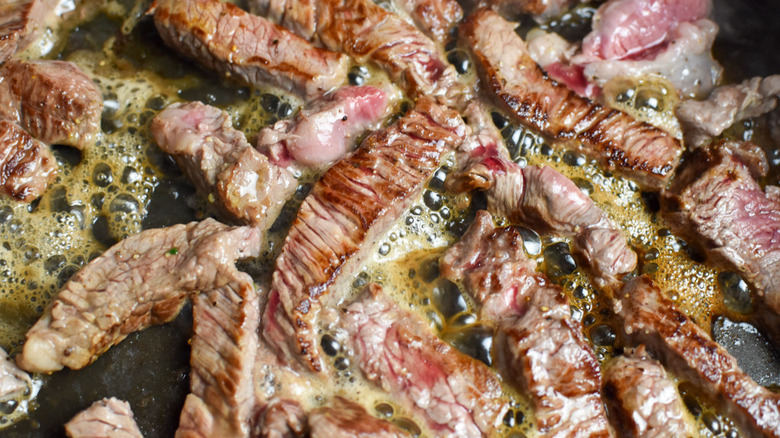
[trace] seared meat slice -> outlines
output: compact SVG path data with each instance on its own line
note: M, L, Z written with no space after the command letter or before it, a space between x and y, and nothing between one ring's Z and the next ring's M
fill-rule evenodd
M73 63L62 61L31 61L9 60L0 67L0 118L19 124L33 136L44 143L69 145L81 149L90 145L99 131L102 112L102 96L99 89L83 71Z
M711 339L709 335L678 309L647 276L640 276L628 283L620 295L620 301L616 303L616 312L623 319L625 334L635 344L643 343L669 369L677 375L696 384L721 406L722 411L738 424L746 436L763 436L780 437L780 395L761 386L740 370L735 358Z
M562 290L535 271L535 263L524 255L522 237L513 227L496 229L489 213L480 210L475 221L458 243L451 247L440 260L440 268L443 276L452 281L461 283L481 307L482 318L496 324L498 356L503 359L499 367L506 370L511 382L530 398L538 431L545 436L566 437L607 437L612 435L600 393L601 379L598 361L583 334L581 324L572 318L568 303Z
M390 422L372 416L360 405L337 395L328 405L313 410L309 416L309 427L311 431L310 438L367 438L371 437L384 438L409 437L409 433Z
M32 387L32 382L30 376L25 372L18 368L16 364L9 358L5 350L0 347L0 402L10 400L17 396L21 395Z
M54 180L57 173L58 167L56 160L47 146L34 138L17 124L4 120L0 120L0 192L19 200L29 202L39 197L46 189L49 183Z
M282 357L299 358L312 370L319 371L322 367L315 337L320 310L343 299L345 289L340 285L352 281L354 272L372 251L377 240L400 216L418 195L445 155L457 147L467 128L457 113L437 104L428 98L420 98L413 109L391 126L370 135L356 152L333 165L314 186L302 205L282 248L273 277L272 290L264 320L266 325L264 335L271 345L283 352Z
M472 51L484 85L502 108L523 124L579 150L588 156L597 160L608 169L614 169L630 177L646 188L659 188L663 186L678 163L682 150L680 142L661 130L619 111L603 107L579 96L570 90L548 79L529 55L525 43L514 31L514 25L490 10L483 9L473 14L460 28L459 32L465 46Z
M196 295L193 300L193 336L191 342L191 353L190 392L185 401L176 437L249 437L251 416L254 410L253 372L258 345L259 310L257 306L257 297L252 279L249 275L236 271L232 280L220 288Z
M453 30L463 18L463 11L459 3L454 0L394 0L394 3L398 9L406 12L413 20L416 26L435 42L444 47L451 39Z
M558 16L579 2L583 2L586 0L481 0L478 2L471 0L471 2L478 5L478 7L489 7L505 16L512 18L517 18L523 15L532 15L535 20L541 23Z
M38 38L44 29L47 16L53 12L59 0L5 0L0 5L0 64L11 58L16 53L24 49L31 43Z
M284 204L292 195L297 186L296 180L287 169L271 164L265 156L253 148L247 141L243 133L233 128L230 115L221 109L196 102L173 104L157 115L151 123L152 133L161 149L172 155L203 198L213 198L220 215L233 222L251 225L261 230L266 230L273 224Z
M690 147L700 147L719 135L736 122L749 118L756 117L771 111L777 107L780 100L780 75L774 75L765 78L755 77L739 84L725 85L714 90L705 100L699 101L691 99L683 101L677 108L676 113L683 129L686 145Z
M66 366L72 369L79 369L89 364L109 348L124 339L129 333L170 321L178 314L189 293L219 288L231 281L236 271L234 264L236 259L257 256L260 245L260 234L256 229L248 227L229 227L209 218L203 221L177 225L162 229L147 230L123 240L92 261L66 283L38 321L27 333L23 351L17 358L18 365L27 371L50 373Z
M259 87L270 83L289 91L293 91L308 99L320 96L342 84L346 78L348 59L343 55L316 48L283 28L275 25L264 18L247 13L234 5L216 0L158 0L154 16L156 27L167 44L210 69L242 83Z
M642 438L656 438L673 437L686 438L696 436L686 409L674 383L661 365L648 354L644 346L640 346L630 353L611 360L606 364L604 374L604 396L609 405L609 411L620 435Z
M338 324L345 333L343 345L352 350L358 366L367 379L375 383L391 394L392 399L420 418L435 436L479 437L490 434L500 425L508 406L502 398L500 380L481 362L459 352L433 334L425 322L412 313L400 309L398 305L382 294L381 287L372 282L360 297L345 309Z
M69 438L92 438L99 437L122 438L142 438L142 435L133 417L133 413L128 402L111 397L97 401L88 408L78 414L65 424L65 432Z
M493 213L506 217L511 223L529 225L538 230L574 237L575 243L575 254L581 263L595 275L595 279L601 286L614 285L618 281L617 277L634 270L637 260L635 252L628 247L626 238L623 233L599 207L569 179L550 167L532 166L523 167L512 161L500 135L481 107L476 104L470 104L465 113L473 133L462 143L457 152L458 166L445 182L450 191L461 192L477 188L486 192L489 210Z

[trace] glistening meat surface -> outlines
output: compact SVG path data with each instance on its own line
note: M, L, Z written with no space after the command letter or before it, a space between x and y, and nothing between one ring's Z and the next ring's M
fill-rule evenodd
M59 0L6 0L0 6L0 64L11 58L14 54L25 49L30 44L41 35L45 28L46 20L53 11Z
M73 417L65 426L65 432L69 438L90 438L99 437L122 438L142 438L143 436L136 423L130 406L127 402L111 397L96 401L90 407Z
M315 409L310 413L308 421L311 432L311 438L392 438L411 437L411 434L386 420L377 418L368 413L363 406L337 395L329 404Z
M29 375L18 367L8 356L5 350L0 347L0 401L6 401L12 399L28 390L32 387L32 381Z
M4 120L0 120L0 192L21 201L29 202L41 196L51 182L55 179L58 169L57 161L47 146L33 137L17 124Z

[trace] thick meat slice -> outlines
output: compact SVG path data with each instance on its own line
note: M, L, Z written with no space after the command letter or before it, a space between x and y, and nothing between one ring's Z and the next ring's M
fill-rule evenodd
M32 382L30 376L25 372L18 368L16 364L9 358L5 350L0 347L0 402L9 400L22 394L32 387Z
M746 436L780 437L780 395L761 386L740 370L735 358L711 339L709 335L684 314L645 276L636 278L626 285L616 305L616 312L623 319L625 334L634 343L643 343L671 372L696 384L721 406L722 412L738 424Z
M361 297L346 308L338 324L346 333L344 343L349 342L359 368L367 378L389 392L395 401L417 415L435 436L479 437L492 434L500 425L508 406L502 398L500 380L481 362L459 352L433 334L427 324L414 314L400 309L398 305L382 294L381 286L371 283Z
M680 142L661 130L619 111L597 105L546 78L544 74L528 53L525 43L514 31L514 25L490 10L483 9L472 15L460 28L460 35L465 45L472 51L484 85L502 108L523 124L555 139L577 148L609 169L615 169L635 180L645 188L659 188L663 186L678 163L682 150Z
M120 438L142 438L142 435L133 417L133 413L128 402L111 397L97 401L88 408L78 414L65 424L65 432L69 438L93 438L97 437Z
M187 56L196 60L206 67L239 82L258 87L265 86L271 83L286 90L295 92L308 99L320 96L342 84L346 78L348 59L343 55L316 48L285 29L275 25L261 17L250 14L232 4L214 0L158 0L154 16L156 26L162 37L168 44Z
M393 0L396 7L405 12L411 17L417 27L421 30L434 41L444 47L451 39L453 30L463 18L463 11L459 3L454 0Z
M610 413L620 435L641 438L656 438L673 437L686 438L696 436L686 409L675 384L667 374L663 367L647 353L644 346L640 346L630 353L611 360L605 365L604 378L604 396L608 403Z
M129 333L170 321L176 316L186 300L188 293L209 290L221 287L231 281L236 270L234 262L238 259L257 255L260 245L260 234L256 229L248 227L229 227L210 218L200 222L176 225L167 228L147 230L123 240L92 261L66 283L38 321L27 333L23 351L17 358L18 365L27 371L49 373L66 366L72 369L79 369L89 364L105 351L125 338Z
M391 438L410 437L409 433L389 422L372 416L360 405L337 395L328 405L313 410L309 415L310 438L367 438L371 437L380 438Z
M462 143L457 152L458 167L446 180L446 186L449 190L460 192L476 188L486 191L489 211L507 218L511 223L528 225L538 230L574 237L575 245L575 254L581 263L592 272L601 286L615 285L619 276L634 270L637 261L635 252L628 247L626 238L623 233L599 207L569 179L550 167L532 166L523 167L512 161L500 135L479 105L471 104L465 112L473 133Z
M193 299L193 336L191 342L190 394L186 397L176 438L193 437L249 437L251 416L254 410L253 371L258 345L259 308L252 278L244 273L236 272L232 280L222 287L197 295Z
M102 112L102 93L85 73L73 63L62 61L31 61L9 60L0 67L0 118L19 124L33 136L44 143L69 145L82 149L93 143L95 135L99 132Z
M0 120L0 192L21 201L29 202L39 197L46 189L49 183L54 180L57 173L58 167L56 160L47 146L34 138L17 124L4 120Z
M59 0L5 0L0 5L0 64L11 58L14 54L24 49L31 43L40 36L45 27L46 18L52 13Z
M156 116L151 123L151 129L157 143L163 150L173 156L203 198L213 198L221 216L233 222L250 225L262 230L268 229L277 217L285 202L291 197L297 186L296 180L288 170L271 164L266 157L251 146L242 132L233 128L230 115L221 109L196 102L173 104Z
M570 308L562 290L535 271L535 262L524 256L522 237L513 227L496 229L489 213L480 210L475 221L458 243L451 247L440 260L440 269L445 278L460 283L481 307L482 318L497 325L496 343L502 363L498 366L506 370L513 384L529 397L534 409L535 426L543 436L567 437L609 437L611 433L600 393L601 379L598 361L584 336L579 322L571 318Z
M445 155L456 147L466 132L466 126L456 112L440 106L428 98L421 98L413 109L394 124L369 136L357 152L334 164L315 185L303 203L282 248L273 277L272 290L265 316L266 326L264 333L270 344L284 352L283 357L299 358L313 370L321 370L322 366L315 337L320 309L344 299L344 284L352 281L354 272L371 252L377 240L400 216L418 195Z

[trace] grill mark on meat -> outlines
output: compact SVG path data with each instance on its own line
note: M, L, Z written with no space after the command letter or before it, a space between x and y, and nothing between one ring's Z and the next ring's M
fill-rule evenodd
M38 321L27 333L23 351L16 359L21 368L31 372L51 373L66 366L72 369L80 369L95 360L98 356L133 332L157 324L168 322L175 318L190 293L222 287L231 280L236 270L234 263L236 259L259 255L260 234L256 229L247 227L229 227L210 218L203 221L144 231L116 244L77 273L66 283Z
M176 437L214 437L218 436L249 437L250 427L249 420L254 408L253 368L258 347L259 310L252 278L244 273L237 272L232 280L220 288L195 296L193 300L193 336L191 342L192 349L191 353L190 392L185 401Z
M311 433L311 438L366 438L370 437L383 438L393 438L408 437L412 435L388 421L377 418L369 414L363 406L339 396L335 396L328 405L314 409L309 415L308 422Z
M16 364L9 358L5 350L0 347L0 402L9 400L22 394L32 388L32 382L30 376L25 372L18 368Z
M96 401L90 407L73 417L65 426L65 431L68 437L73 438L108 437L121 438L139 438L143 437L134 419L132 410L128 402L111 397Z
M285 90L295 92L307 99L312 99L322 95L342 84L346 78L348 59L343 55L317 48L285 29L261 17L249 14L232 4L209 0L158 0L154 16L157 29L165 42L188 57L197 60L205 67L223 74L234 80L257 87L265 86L270 82Z
M522 238L514 228L495 228L491 214L480 210L474 222L461 239L441 257L440 266L442 275L449 280L461 283L480 306L481 317L497 326L495 345L499 347L500 368L504 370L513 384L529 397L534 409L535 425L538 431L545 436L566 437L612 437L600 393L601 379L598 361L583 335L581 324L571 318L568 302L562 290L549 282L544 276L535 272L535 263L526 257L522 248Z
M500 425L508 406L502 398L500 380L481 362L459 352L435 336L425 322L408 311L404 311L383 294L380 286L371 283L360 297L346 308L339 323L356 357L356 362L366 378L390 393L394 400L424 420L433 434L445 436L478 437L492 434Z
M722 347L713 341L710 336L679 310L652 282L647 276L641 276L628 283L621 293L620 300L616 305L616 312L623 319L625 334L632 342L645 344L670 371L694 383L708 394L732 420L736 422L747 436L763 436L780 437L780 395L761 386L740 370L736 360Z
M0 64L4 63L16 53L23 50L39 37L45 27L44 21L54 10L58 0L5 0L0 6Z
M603 392L609 406L609 411L617 429L622 436L649 438L677 437L684 438L695 436L691 424L692 420L688 414L676 386L662 366L647 353L644 346L640 346L629 353L610 360L605 366Z
M29 202L39 197L46 189L49 183L53 181L59 169L56 160L47 146L34 138L22 128L14 123L4 120L0 120L0 189L2 193L24 202Z
M523 41L514 31L514 26L491 10L483 9L473 14L460 28L460 35L465 46L470 48L478 68L483 83L500 106L520 122L571 147L577 148L586 155L597 160L608 169L615 169L648 188L660 188L666 183L679 161L682 149L679 142L661 130L619 111L603 107L579 96L570 90L549 80L531 58Z
M314 186L310 194L304 201L285 241L274 271L272 293L278 295L282 306L268 306L265 319L274 319L276 328L284 327L285 337L266 331L265 335L271 344L290 358L300 358L313 370L321 370L322 366L315 339L316 323L320 309L343 298L342 293L331 294L342 277L350 282L353 272L371 252L377 238L387 230L420 192L445 155L457 146L467 129L456 112L440 106L428 98L421 98L414 109L391 126L369 136L358 151L333 165Z
M454 0L394 0L393 2L397 8L406 12L412 19L417 27L421 30L430 38L443 48L451 39L453 30L463 18L463 11L459 3Z

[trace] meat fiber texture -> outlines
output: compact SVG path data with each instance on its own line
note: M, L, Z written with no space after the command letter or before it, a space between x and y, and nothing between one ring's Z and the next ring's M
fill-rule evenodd
M0 120L0 192L20 201L29 202L39 197L56 177L58 169L56 160L48 146L37 140L17 124L4 120Z
M315 409L310 413L308 421L311 432L311 438L335 438L339 437L348 438L392 438L411 437L410 433L388 421L374 417L370 414L360 405L337 395L328 405Z
M22 394L32 388L32 382L30 376L16 365L8 356L4 349L0 348L0 402L8 401Z
M256 229L248 227L229 227L209 218L203 221L144 231L116 244L77 273L66 283L38 321L27 333L23 350L16 360L22 369L33 372L51 373L66 366L72 369L79 369L89 364L109 348L122 340L129 334L155 324L162 324L175 318L190 293L219 288L228 283L236 272L234 262L238 259L257 255L260 247L260 234Z
M139 438L143 437L133 417L133 413L128 402L111 397L97 401L88 408L75 416L65 425L65 432L69 438L94 438L98 437L115 438Z
M40 37L46 27L47 22L50 16L54 15L55 7L60 0L6 0L0 6L0 64L8 60L15 54L23 50L33 42Z

